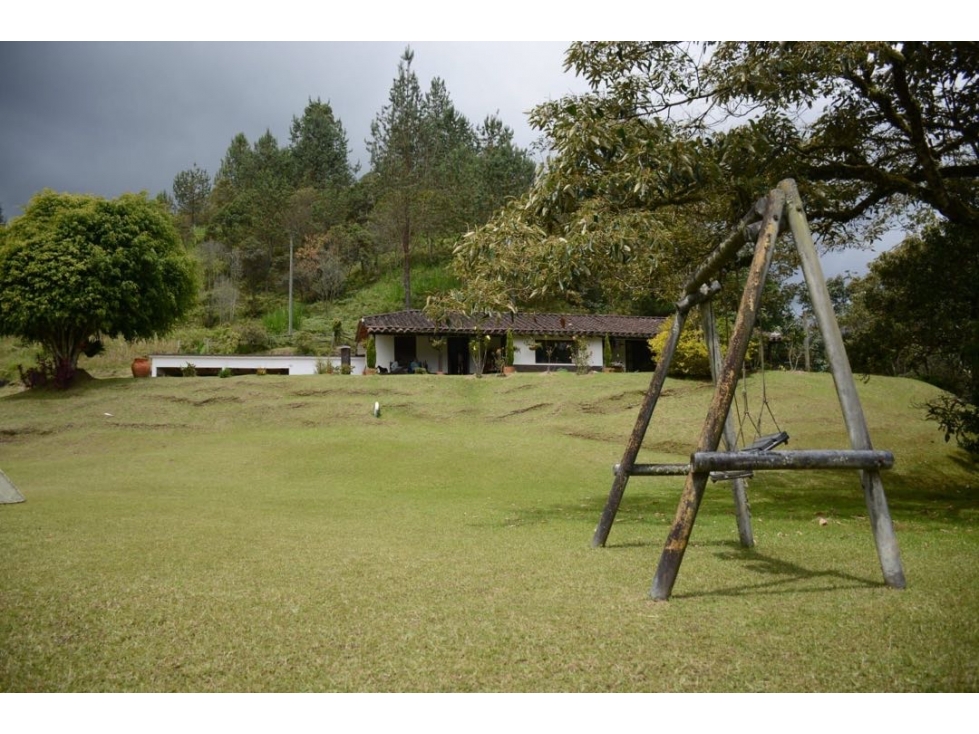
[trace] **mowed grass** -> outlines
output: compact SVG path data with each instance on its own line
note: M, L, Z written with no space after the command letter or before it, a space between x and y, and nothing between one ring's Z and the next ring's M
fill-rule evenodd
M652 602L647 594L684 480L633 478L605 549L588 547L650 376L557 374L497 378L324 376L94 380L68 392L8 393L0 399L0 465L28 501L0 509L0 691L975 691L979 686L979 493L975 467L912 407L936 392L916 381L875 377L859 387L876 447L895 451L896 467L883 475L909 584L902 592L884 587L857 475L853 472L761 473L749 485L757 547L740 549L728 485L710 485L670 602ZM830 376L778 373L767 376L769 397L793 448L844 448L847 442ZM684 460L700 429L712 389L701 382L668 381L639 460Z

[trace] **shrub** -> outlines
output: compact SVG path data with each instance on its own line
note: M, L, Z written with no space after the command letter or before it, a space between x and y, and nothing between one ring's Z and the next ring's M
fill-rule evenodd
M301 332L297 332L294 339L294 347L297 354L307 356L315 355L315 346L313 341L313 337L309 332L303 331Z
M194 364L188 362L185 367L181 368L181 372L182 376L187 377L194 377L197 375L196 368Z
M318 359L316 365L316 370L317 374L334 374L335 368L332 360L328 359Z
M218 378L228 378L232 376L232 370L226 367L221 369L218 373Z
M506 334L505 357L505 366L512 367L514 363L514 346L512 330L508 330Z
M371 369L376 368L376 346L374 338L372 334L368 339L367 343L366 354L367 367Z
M239 354L245 354L264 351L268 348L269 340L269 335L265 328L261 325L253 323L245 323L236 329L235 352Z
M611 366L613 358L611 343L609 335L605 335L603 342L603 366L607 367Z
M668 374L674 377L683 377L701 379L711 379L711 372L709 358L703 331L700 327L695 328L688 325L681 334ZM666 346L674 322L675 316L665 322L659 333L649 341L649 347L655 358L659 358Z

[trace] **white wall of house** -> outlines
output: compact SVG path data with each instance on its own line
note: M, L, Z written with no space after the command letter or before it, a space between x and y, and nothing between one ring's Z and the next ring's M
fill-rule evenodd
M394 361L394 336L385 334L383 335L375 335L376 366L381 368L388 369L390 363Z
M421 336L416 338L416 357L419 363L427 363L429 372L434 373L438 371L439 357L437 350L432 347L430 337L426 336ZM445 350L443 347L443 363L445 360Z

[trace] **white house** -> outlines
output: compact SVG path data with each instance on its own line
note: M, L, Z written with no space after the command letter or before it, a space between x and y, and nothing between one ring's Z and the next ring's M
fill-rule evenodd
M602 370L604 341L607 336L612 348L612 361L627 371L651 371L654 366L647 341L660 330L664 321L662 317L574 314L519 313L485 318L452 314L442 323L436 323L418 309L363 317L358 325L357 340L363 342L373 335L376 349L376 365L380 370L401 371L413 363L433 372L452 374L473 374L477 366L468 344L476 337L488 340L487 373L501 369L497 355L504 347L507 331L512 332L514 345L514 366L517 371L542 371L574 368L573 341L577 336L587 341L588 365L593 370Z

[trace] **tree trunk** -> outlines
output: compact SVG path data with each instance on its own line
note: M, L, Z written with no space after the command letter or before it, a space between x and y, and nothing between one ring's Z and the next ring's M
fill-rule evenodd
M77 371L77 362L86 345L86 339L79 339L72 334L64 334L59 337L54 337L44 345L52 360L51 368L54 373L45 376L53 381L58 388L65 388L70 384Z
M403 283L405 298L405 310L411 309L411 270L410 247L410 219L406 210L401 233L401 244L403 255Z

